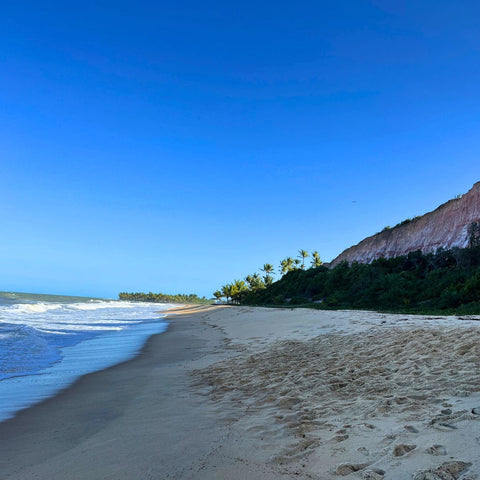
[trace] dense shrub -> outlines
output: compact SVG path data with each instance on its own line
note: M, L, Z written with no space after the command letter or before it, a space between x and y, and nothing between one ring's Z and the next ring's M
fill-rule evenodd
M243 303L259 305L277 305L285 303L285 299L289 299L290 305L310 303L317 308L343 308L374 309L387 311L460 313L465 314L480 313L480 245L464 249L456 248L449 250L439 249L436 253L422 254L419 250L404 256L387 259L383 258L375 260L370 264L364 264L343 262L330 269L323 266L306 270L298 269L285 274L281 279L265 289L249 293L245 297Z

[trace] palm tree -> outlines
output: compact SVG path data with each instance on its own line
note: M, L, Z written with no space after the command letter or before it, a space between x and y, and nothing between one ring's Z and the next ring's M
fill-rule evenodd
M306 250L300 249L298 253L299 253L300 258L302 259L302 263L301 268L304 269L305 267L305 260L309 255L309 254Z
M295 268L295 261L292 257L288 257L286 258L287 264L287 271L289 272L294 270Z
M286 257L285 259L281 261L280 266L282 274L288 273L289 272L295 269L294 264L295 266L295 260L291 257Z
M268 275L274 272L274 268L272 264L267 263L265 264L264 264L263 268L259 269L264 272L265 272L266 275Z
M234 280L232 287L232 298L236 301L234 302L239 303L241 302L243 293L248 289L244 281L242 280Z
M273 282L273 276L270 274L274 272L274 268L272 264L266 263L260 270L266 273L263 277L263 279L265 286L270 286Z
M224 286L223 285L221 292L222 290L222 297L223 295L226 299L228 304L229 302L229 298L231 298L234 292L233 290L233 286L232 284L228 284Z
M218 300L216 301L220 301L220 299L221 299L223 295L221 291L219 290L218 290L213 293L214 297Z
M248 275L245 279L249 285L250 289L254 291L260 288L264 288L264 284L259 274L255 273L251 275Z
M264 278L263 279L265 287L268 287L272 285L273 283L273 277L270 275L266 275L262 277Z
M314 251L312 254L312 267L316 268L321 266L323 263L321 259L320 258L318 251Z

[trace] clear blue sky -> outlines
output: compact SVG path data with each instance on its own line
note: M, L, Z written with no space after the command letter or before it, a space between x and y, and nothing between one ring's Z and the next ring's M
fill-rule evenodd
M156 2L140 1L32 2L19 0L2 4L0 43L0 290L114 296L120 291L194 292L208 296L221 285L255 271L266 262L276 264L299 249L318 250L325 261L383 227L426 212L471 187L480 177L480 52L480 3L471 1L248 1Z

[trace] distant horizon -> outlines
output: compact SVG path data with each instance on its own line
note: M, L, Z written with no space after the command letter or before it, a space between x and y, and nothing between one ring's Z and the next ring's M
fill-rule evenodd
M96 299L114 300L118 300L119 293L126 290L119 291L116 295L112 296L93 295L83 294L80 295L72 293L44 292L29 292L21 290L0 290L0 293L18 293L28 295L59 296L72 297ZM205 297L208 299L214 299L213 294L199 294L198 292L192 291L173 292L165 291L143 290L133 289L128 292L142 292L146 293L150 292L167 294L171 295L180 294L196 294L200 297ZM436 207L429 211L419 215L420 217L433 212L442 205L466 194L475 184L480 183L480 181L475 181L467 191L443 202ZM368 235L355 244L351 245L340 252L330 260L323 263L329 264L342 253L346 250L354 246L355 246L366 238L377 235L380 231ZM281 279L281 275L275 274L275 280ZM397 224L389 228L395 228L400 224ZM239 278L244 278L246 274ZM217 289L221 286L219 285L216 289Z
M0 290L0 293L18 293L27 295L52 296L58 296L73 297L95 299L114 300L118 300L119 293L126 290L119 291L116 295L112 296L92 295L84 294L64 293L54 292L56 293L48 292L29 292L21 290ZM146 293L150 292L167 294L171 295L178 294L196 294L200 297L205 297L208 299L214 299L213 294L200 294L194 291L171 292L167 291L144 290L132 289L127 292L142 292ZM330 261L323 262L329 264L342 253L346 250L356 245L368 237L377 235L380 231L368 235L355 244L351 245L334 256ZM458 197L456 196L443 202L436 207L429 211L419 215L420 217L425 215L431 213L444 204ZM458 194L458 196L462 196L469 191L475 184L480 183L480 181L475 181L467 191L462 194ZM275 274L275 280L281 279L281 275ZM400 224L398 224L390 228L394 228ZM239 278L244 278L246 274ZM219 285L216 289L217 289L221 286Z
M96 299L114 300L118 300L118 298L120 291L114 296L88 295L80 295L71 293L33 292L10 290L0 290L0 294L5 293L18 293L28 295L60 296ZM196 294L200 297L205 297L208 299L214 299L213 294L200 294L194 291L182 291L177 292L146 290L133 289L128 292L142 292L146 293L150 292L167 294L171 295L180 294ZM346 250L356 245L366 238L377 235L380 231L368 235L355 244L351 245L340 252L329 261L324 263L330 263L342 253ZM436 207L429 211L419 215L420 217L425 215L431 213L441 206L457 198L457 196L443 202ZM467 193L475 184L480 183L480 181L475 181L472 185L472 187L462 194L458 194L460 197ZM281 276L277 274L275 280L278 280ZM389 228L394 228L400 225L397 224ZM248 274L245 274L242 278ZM221 286L219 285L217 289Z
M6 290L0 290L0 294L16 294L36 296L55 297L83 298L87 299L110 300L114 300L114 298L105 297L101 297L88 295L75 295L59 293L33 292L20 291Z
M119 300L118 293L116 297L107 297L87 295L79 295L59 293L32 292L6 290L0 290L0 294L16 294L36 296L55 297L81 298L87 299L98 300ZM163 293L168 295L183 294L194 294L197 292L175 292L177 293L169 292L152 292L155 293ZM214 299L213 295L211 296L204 296L208 299ZM202 294L197 296L202 297Z

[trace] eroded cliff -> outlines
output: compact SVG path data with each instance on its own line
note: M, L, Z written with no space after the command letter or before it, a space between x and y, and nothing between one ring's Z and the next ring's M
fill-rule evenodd
M472 223L480 221L480 182L476 182L469 192L442 205L433 211L390 229L385 230L365 239L358 244L347 249L332 261L330 265L334 266L342 261L368 263L375 259L383 257L387 258L403 255L413 251L420 250L424 253L435 251L441 247L447 249L455 247L465 248L469 242L469 230Z

